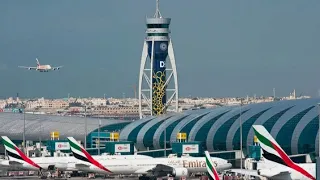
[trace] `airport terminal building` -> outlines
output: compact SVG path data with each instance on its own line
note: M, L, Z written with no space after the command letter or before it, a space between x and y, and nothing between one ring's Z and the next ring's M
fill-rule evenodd
M243 143L244 149L253 144L253 138L254 134L251 126L254 124L263 124L288 154L300 154L318 151L318 128L319 124L318 115L319 110L317 105L320 101L320 99L301 99L299 100L293 100L277 101L269 103L262 103L233 107L223 107L211 109L192 110L177 114L170 114L159 117L147 118L136 121L126 126L120 134L120 139L132 141L136 142L136 148L140 150L151 149L158 149L164 147L164 130L166 127L166 134L167 148L171 143L176 141L176 134L180 132L187 133L187 137L188 141L201 141L209 151L240 150L240 120L241 118L243 133Z
M87 118L67 116L38 115L33 114L13 113L0 113L0 135L4 135L8 136L12 140L17 142L23 139L23 128L25 123L25 132L26 140L33 141L40 141L38 140L46 141L51 140L50 133L53 132L59 132L59 140L66 140L67 136L71 136L80 141L84 142L86 132L86 128L88 136L94 132L97 132L99 127L101 132L118 132L131 122L130 121L124 120L115 120L92 118Z
M318 133L319 121L318 116L319 110L317 105L320 101L318 98L306 99L278 101L267 103L252 104L240 106L232 106L209 109L191 110L180 113L176 113L168 114L156 117L150 117L131 122L118 120L109 120L101 119L101 132L107 131L110 132L116 131L120 132L120 141L134 141L137 150L145 150L160 149L164 148L164 137L166 133L167 148L170 148L172 142L176 142L176 135L181 132L186 133L188 142L198 141L202 143L204 147L210 151L240 150L240 122L242 122L243 136L243 148L245 149L253 143L253 131L251 127L254 124L263 124L288 154L303 154L318 151ZM50 139L49 133L53 131L60 131L60 139L72 136L83 142L85 133L84 122L84 118L74 117L53 116L39 115L31 115L25 114L26 126L26 139L37 141L41 135L42 140ZM21 140L23 129L23 115L12 113L0 113L0 134L5 135L14 140ZM87 130L89 134L97 131L99 124L99 119L87 118Z

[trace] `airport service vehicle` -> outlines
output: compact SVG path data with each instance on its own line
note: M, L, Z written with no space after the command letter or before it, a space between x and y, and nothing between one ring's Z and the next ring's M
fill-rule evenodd
M24 68L30 70L35 70L41 72L48 72L52 70L54 70L52 71L58 70L64 66L53 67L50 65L42 65L40 64L38 59L36 57L37 66L35 67L19 66L17 67L22 68Z
M72 137L68 137L69 142L71 150L76 158L83 162L76 164L76 168L86 172L92 172L104 174L133 174L144 175L138 178L141 179L154 179L158 177L171 176L175 178L188 177L190 173L203 172L207 172L206 162L205 157L186 157L176 158L178 157L170 158L155 158L151 160L145 159L141 159L133 160L129 159L123 160L94 160L88 152ZM218 170L225 170L231 168L232 166L228 161L220 158L211 157L212 163Z
M79 171L74 166L79 160L72 156L66 157L40 157L30 158L25 155L7 136L1 136L8 156L10 160L1 160L0 165L5 166L9 166L23 169L34 170L39 170L40 172L43 170L54 170L54 168L58 168L59 170L66 171ZM143 155L115 155L111 156L107 155L100 156L93 156L92 158L95 160L100 160L107 161L105 160L124 159L153 159L152 157ZM68 162L71 163L72 164L68 164Z
M259 176L265 177L269 179L294 180L315 180L315 167L316 169L315 163L294 163L265 128L264 126L260 125L253 125L254 132L258 139L262 150L262 155L266 162L258 164L263 166L255 170L247 170L233 169L230 171L234 172L252 176Z

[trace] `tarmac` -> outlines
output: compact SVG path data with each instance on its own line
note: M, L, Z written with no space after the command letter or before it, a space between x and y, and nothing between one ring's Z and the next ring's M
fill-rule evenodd
M16 176L12 177L0 177L1 180L23 180L21 179L25 180L29 180L40 179L39 177L35 176ZM132 178L134 177L115 178L102 178L96 177L97 178L94 178L99 180L99 179L103 180L101 179L108 180L138 180L138 178L136 177ZM69 178L47 178L48 180L52 179L59 180L84 180L89 179L86 177L73 177ZM195 177L191 178L187 178L187 180L199 180L199 178L194 178Z
M35 176L16 176L12 177L0 177L1 180L12 180L14 179L19 180L21 179L25 180L29 180L40 179L39 177ZM72 177L70 178L47 178L48 180L52 179L61 180L68 180L66 179L73 180L84 180L89 178L85 177ZM95 178L95 179L116 180L123 180L127 179L134 180L138 180L138 178L100 178L99 177Z

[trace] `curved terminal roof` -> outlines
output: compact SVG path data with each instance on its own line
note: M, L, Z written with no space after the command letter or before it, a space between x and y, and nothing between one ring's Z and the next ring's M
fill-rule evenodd
M87 133L98 130L99 124L99 119L101 122L101 131L118 131L131 122L120 120L113 120L92 118L70 117L62 116L40 115L17 113L0 113L0 134L5 135L14 140L23 140L24 114L25 118L26 140L31 140L35 141L39 140L40 135L42 140L50 140L50 132L56 131L60 133L60 139L64 139L69 136L73 136L75 139L79 140L84 141L85 131L85 119L87 119Z
M166 114L166 115L138 120L128 125L120 132L120 140L127 140L136 142L137 149L141 150L150 149L156 149L163 148L164 144L164 131L166 128L166 139L170 147L170 142L175 142L177 133L182 132L187 133L188 141L200 141L204 142L208 150L215 151L240 149L240 116L243 129L243 144L245 148L253 143L253 135L252 124L263 124L271 134L283 148L289 154L307 153L317 151L318 145L318 135L317 133L319 124L318 119L318 109L317 105L320 101L320 99L315 99L310 99L288 100L264 103L252 104L242 106L222 107L211 109L192 110L181 113Z

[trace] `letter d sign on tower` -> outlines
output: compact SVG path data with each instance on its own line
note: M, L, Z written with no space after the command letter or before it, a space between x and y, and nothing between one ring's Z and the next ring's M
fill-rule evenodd
M147 28L146 33L147 35L144 41L140 67L139 82L139 110L140 118L150 115L155 116L165 114L168 106L170 105L172 100L174 100L175 111L178 112L178 83L176 66L173 48L172 41L169 35L170 33L169 27L171 20L170 18L163 18L159 10L159 0L157 0L156 12L153 18L147 18L146 21ZM165 60L169 59L170 68L169 69ZM143 108L142 110L143 105L148 105ZM173 83L170 82L172 78Z
M165 62L164 61L160 61L160 68L164 68L165 66Z

